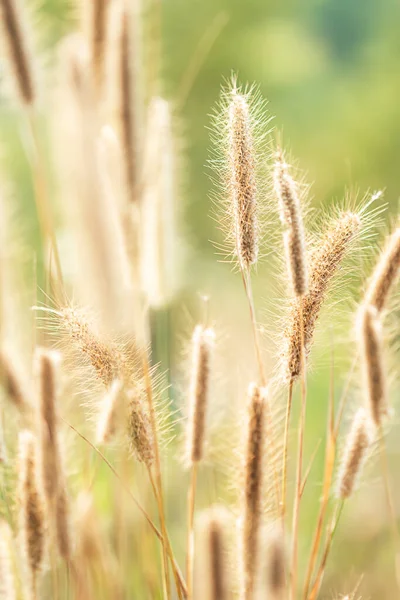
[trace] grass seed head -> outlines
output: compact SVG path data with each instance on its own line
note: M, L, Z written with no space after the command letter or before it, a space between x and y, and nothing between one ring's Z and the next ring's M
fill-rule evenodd
M354 418L348 437L339 471L337 490L338 497L344 499L349 498L354 489L357 478L360 474L369 449L371 444L371 440L370 433L368 429L368 420L364 409L360 407Z
M379 313L383 310L387 302L390 292L398 277L400 266L400 227L398 227L389 238L385 248L382 252L371 278L365 297L365 303L374 307Z
M30 590L34 599L37 585L37 580L43 564L45 541L45 528L44 507L40 488L38 484L37 471L37 452L36 439L30 431L21 431L19 439L19 482L20 504L20 532L22 545L30 576Z
M309 286L307 294L303 297L302 302L304 333L304 344L306 356L309 355L317 321L324 301L328 292L331 281L338 270L344 257L351 247L351 242L355 239L361 228L360 217L354 212L343 212L328 231L324 232L321 241L309 254ZM294 380L299 377L301 361L301 318L298 303L293 301L290 313L288 324L285 331L286 345L284 357L284 366L287 380Z
M383 339L382 328L378 313L374 307L366 306L362 306L360 314L360 351L362 360L363 378L365 382L366 398L372 421L378 428L381 424L382 416L387 415L388 411L386 393L386 379L383 348Z
M285 161L281 151L279 151L275 162L274 175L274 179L275 191L280 205L281 219L283 225L285 229L284 234L284 243L289 276L291 280L294 293L297 297L305 295L308 289L307 263L306 252L305 237L299 196L296 182L293 180L288 171L288 166Z
M143 463L148 467L152 465L155 457L154 452L154 442L150 420L142 391L138 385L136 388L126 392L127 396L127 409L128 413L127 420L127 427L129 443L131 450L138 460Z
M203 561L205 569L204 576L206 579L206 596L207 600L228 600L230 597L230 585L227 560L226 529L226 517L225 513L220 507L214 506L208 511L204 521L203 528L204 545L203 552L204 554Z
M202 325L198 325L194 331L192 341L192 360L190 380L189 399L189 413L187 437L187 455L191 464L200 462L204 455L205 437L207 409L210 381L211 354L215 336L213 330L204 328Z
M243 600L250 600L253 596L256 583L260 545L260 530L262 506L263 461L265 437L265 400L266 390L252 383L249 387L249 399L247 433L246 443L244 453L244 488L243 492L241 545L242 561L242 592Z
M32 54L29 48L23 20L22 9L19 5L19 0L0 0L0 24L9 55L10 66L12 69L16 86L21 102L26 105L31 105L35 102L36 92L33 73Z

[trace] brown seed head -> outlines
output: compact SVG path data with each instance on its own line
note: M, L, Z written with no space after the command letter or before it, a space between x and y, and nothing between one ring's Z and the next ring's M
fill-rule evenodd
M104 84L105 72L105 65L107 30L107 26L109 21L108 16L108 11L110 4L110 0L92 0L91 29L91 59L93 76L96 89L100 93Z
M228 186L230 191L234 224L234 234L237 257L242 269L247 269L257 261L258 251L257 197L256 174L256 163L252 130L248 103L246 97L233 89L229 109L229 117L228 130L229 134L228 145L229 179Z
M22 103L28 105L33 104L36 95L31 60L31 54L28 50L26 37L22 21L21 10L18 4L18 0L0 0L0 23L3 29L3 36L8 48L10 65L13 69L16 86Z
M58 549L61 556L67 563L70 559L72 554L72 540L71 535L70 512L69 500L65 481L63 480L60 485L56 501L55 514L56 537Z
M243 600L249 600L253 597L259 556L260 527L262 504L263 456L265 437L265 398L266 390L252 383L249 388L249 407L247 431L247 436L244 459L244 485L242 515L242 536Z
M137 388L126 392L127 396L127 405L128 415L127 422L128 436L130 447L132 451L139 461L144 463L148 468L154 463L154 445L151 424L141 390L138 386Z
M192 368L190 378L189 403L189 413L187 439L187 453L190 463L196 463L202 460L204 453L206 418L210 379L210 366L211 354L214 341L214 333L212 329L205 329L201 324L195 328L192 340Z
M58 355L45 349L40 348L36 350L36 362L37 370L36 374L39 399L39 421L40 443L40 465L42 480L42 484L46 499L51 505L58 491L60 471L60 453L58 435L57 400L57 368L60 359Z
M267 597L273 600L281 600L285 599L286 587L287 561L285 543L282 530L279 528L271 534L268 539L267 550L266 575Z
M365 298L365 303L375 307L378 312L381 312L384 308L391 290L397 279L399 274L400 260L400 228L397 228L389 238L386 247L382 253L373 273Z
M307 293L308 285L305 239L300 202L297 185L288 172L288 166L285 162L281 151L279 151L275 164L274 175L275 190L280 206L282 223L285 229L284 236L284 242L289 276L291 280L294 293L297 296L302 296Z
M304 332L304 342L306 357L310 352L311 346L316 325L322 305L326 297L331 282L352 242L359 232L361 224L359 216L351 212L345 212L337 219L332 228L325 232L320 243L311 253L308 261L309 267L309 289L307 294L303 297L302 301ZM296 301L292 305L289 317L289 323L285 331L285 336L287 340L284 363L287 379L292 380L297 379L300 373L301 357L301 321L298 304Z
M44 509L37 477L36 460L36 440L32 433L28 431L21 431L19 439L20 456L19 467L20 511L20 530L22 546L27 562L31 579L31 590L34 598L38 575L41 569L44 555L45 533L44 525L45 521L44 516Z
M360 473L371 443L371 439L369 434L366 415L364 409L360 408L355 416L349 433L342 461L339 471L338 482L338 489L337 493L339 497L343 499L347 498L352 494L357 478Z
M378 313L374 307L362 306L360 314L360 351L362 359L363 374L363 378L365 382L366 396L367 401L372 421L378 428L381 424L382 416L386 415L388 411L386 395L386 380L383 355L383 350L382 329Z
M204 524L204 538L205 543L204 550L204 565L206 568L204 574L206 581L206 589L207 591L206 600L226 600L230 599L228 570L226 550L227 551L226 543L225 518L224 512L218 507L213 507L209 511Z
M29 404L22 388L21 383L15 370L14 367L9 358L4 351L0 351L0 379L8 398L12 404L22 412L27 408Z

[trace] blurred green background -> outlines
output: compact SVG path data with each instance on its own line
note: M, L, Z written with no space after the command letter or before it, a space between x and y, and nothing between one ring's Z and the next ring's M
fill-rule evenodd
M229 344L238 350L225 394L240 394L245 388L235 391L237 381L251 376L251 368L241 367L241 360L249 351L251 335L239 277L231 272L231 266L217 262L212 240L219 240L218 226L210 217L212 183L206 166L210 145L210 115L218 100L222 81L235 72L243 83L257 83L277 127L312 187L312 205L317 208L343 198L346 190L357 191L362 195L369 190L384 189L391 214L397 209L399 190L400 124L399 96L400 92L400 3L396 0L285 0L166 0L159 5L157 1L143 3L143 31L150 41L144 44L144 58L151 56L157 10L162 9L161 92L175 108L182 148L181 227L186 240L179 294L167 316L176 335L171 336L170 343L173 348L172 380L178 379L180 348L201 310L200 294L211 294L211 315L222 332L224 352L229 356ZM367 573L362 587L364 598L394 598L390 539L384 501L377 470L362 488L353 507L346 510L326 583L326 597L331 599L331 590L344 593L353 589L363 571ZM26 141L19 113L0 88L2 100L0 116L3 162L7 178L12 184L15 206L28 247L37 248L39 241L32 189L25 157ZM74 26L74 10L69 2L58 0L33 2L45 62L52 62L51 47ZM311 377L307 456L311 454L323 430L329 386L329 349L325 349L325 357ZM275 347L268 336L268 304L276 293L267 261L260 269L255 285L258 307L267 332L265 345L269 357ZM304 526L301 550L307 550L319 494L323 457L322 444L316 461L304 511ZM172 518L177 520L185 501L173 482L171 489ZM198 62L193 83L187 91L188 74ZM389 458L396 470L396 446L393 442ZM340 396L341 377L335 395Z

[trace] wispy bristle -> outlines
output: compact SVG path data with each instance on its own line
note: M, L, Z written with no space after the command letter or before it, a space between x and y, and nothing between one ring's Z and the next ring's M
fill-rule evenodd
M389 238L386 246L381 255L373 273L365 298L365 303L375 307L378 312L381 312L384 308L391 290L399 275L400 261L400 228L397 228Z
M152 430L149 417L143 395L139 388L127 392L127 409L128 413L127 420L127 425L128 437L131 450L138 460L142 462L149 467L154 463L154 444Z
M194 331L192 341L192 362L190 378L189 403L189 413L187 437L187 455L190 463L196 463L202 460L204 453L205 439L206 419L210 379L210 364L212 348L214 340L214 332L210 329L205 329L202 325L198 325Z
M3 36L8 49L10 65L13 71L17 89L22 103L30 105L35 101L35 87L34 83L31 53L28 51L28 47L22 19L22 11L18 4L19 0L0 0L0 23L3 30Z
M27 408L29 404L21 385L17 374L14 369L11 361L4 351L0 351L0 379L9 400L18 410L23 411Z
M360 350L362 361L363 373L363 377L365 384L366 397L372 421L379 427L383 416L388 413L386 394L386 381L383 352L382 328L377 311L374 307L364 306L361 310L359 328L360 326Z
M32 598L36 598L36 591L38 576L42 567L45 541L44 510L40 488L38 484L36 459L37 455L36 440L32 433L28 431L22 431L19 438L19 483L20 505L20 532L23 551L26 559L30 577L30 590Z
M97 444L106 444L110 442L116 433L121 406L120 406L123 394L122 393L123 386L121 381L115 380L111 385L111 386L102 402L103 405L100 412L97 427Z
M351 212L344 212L328 231L324 233L320 243L310 254L309 261L309 291L302 299L304 332L304 348L307 357L310 351L316 324L322 306L328 292L329 286L353 240L360 231L361 223L358 215ZM300 374L301 356L301 319L297 303L293 303L289 317L288 325L285 330L285 335L287 343L284 366L288 380L296 380Z
M271 533L267 540L266 578L265 576L267 596L270 600L283 600L285 597L286 589L287 561L285 543L282 529L280 528Z
M11 555L11 547L12 533L10 527L5 521L1 520L0 523L0 600L17 600L17 595Z
M41 348L36 350L36 354L37 372L36 371L39 401L39 421L40 443L40 465L43 489L48 502L51 506L58 491L60 472L60 452L58 438L57 401L57 373L59 358L56 354Z
M247 435L244 458L244 484L242 514L241 551L242 573L242 600L252 600L254 593L258 568L262 503L263 461L265 437L265 390L252 383L249 388L249 398Z
M218 507L212 507L208 512L203 525L204 529L203 534L204 538L203 559L205 570L203 574L206 581L206 600L227 600L231 597L230 593L229 576L228 572L225 522L226 520L224 511Z
M362 408L358 410L355 416L350 430L339 471L337 491L338 496L343 499L348 498L353 492L357 478L360 473L368 451L371 441L365 410Z
M228 142L229 179L228 185L232 204L232 212L234 220L234 234L237 257L242 268L247 269L257 261L258 251L257 197L256 174L256 163L253 136L248 103L246 96L240 93L234 88L231 93L231 98L229 107Z
M283 225L285 229L284 236L284 242L289 276L291 280L294 293L297 296L303 296L308 290L308 282L306 258L306 249L300 201L296 183L289 174L287 165L280 150L275 163L274 178L275 191L280 205L281 219Z

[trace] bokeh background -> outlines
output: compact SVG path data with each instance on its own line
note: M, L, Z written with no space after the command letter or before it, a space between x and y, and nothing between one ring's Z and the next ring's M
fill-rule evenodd
M222 82L234 72L244 84L256 82L279 131L311 187L311 205L316 214L349 193L361 197L370 190L384 189L384 199L388 204L387 221L397 212L399 192L400 124L399 96L400 4L394 0L302 0L166 0L160 3L142 0L143 61L150 63L157 31L161 27L161 82L158 92L170 101L174 111L180 150L179 195L180 248L179 289L171 304L154 317L155 356L164 368L170 367L171 396L176 404L182 395L181 359L192 327L202 312L202 295L210 295L210 312L221 340L221 376L224 400L240 401L247 380L253 374L251 339L247 310L239 276L217 256L212 242L222 239L217 222L211 218L213 185L207 164L210 154L210 115L218 101ZM326 598L351 592L359 582L362 598L395 598L390 533L377 459L353 500L347 505L335 544L323 591ZM339 398L351 354L347 332L352 316L334 321L322 320L321 348L315 350L315 368L310 377L306 457L310 456L319 438L323 440L314 465L302 513L301 557L306 556L319 497L323 461L324 431L329 384L329 338L346 342L338 345L335 396ZM28 252L39 253L40 243L27 157L27 141L17 107L9 99L3 70L0 63L0 123L3 171L11 188L15 210ZM56 43L74 27L76 8L63 0L43 0L31 3L44 65L53 68ZM277 347L273 333L278 327L272 317L281 285L275 282L276 264L267 257L257 271L255 281L256 305L265 330L264 347L270 370L273 374ZM171 522L179 541L179 524L185 501L180 475L172 471L168 483ZM356 300L359 281L366 272L356 265L340 292L346 309ZM399 481L395 425L388 446L395 490ZM43 139L45 147L48 139L47 113L42 114ZM210 492L200 492L200 504L209 502ZM27 260L27 278L31 268Z

